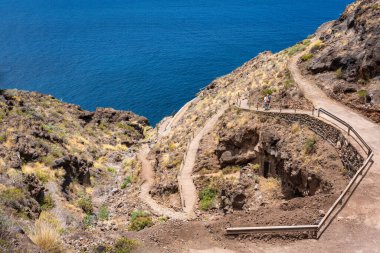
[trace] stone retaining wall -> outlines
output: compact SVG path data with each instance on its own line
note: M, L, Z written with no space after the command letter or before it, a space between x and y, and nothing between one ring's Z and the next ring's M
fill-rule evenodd
M275 117L283 119L289 122L294 123L298 122L299 124L308 126L310 129L323 138L328 141L333 145L339 150L339 154L343 164L347 170L350 177L354 175L357 170L363 165L364 159L354 147L348 141L340 130L327 123L309 115L304 114L288 113L266 112L255 112L262 115Z

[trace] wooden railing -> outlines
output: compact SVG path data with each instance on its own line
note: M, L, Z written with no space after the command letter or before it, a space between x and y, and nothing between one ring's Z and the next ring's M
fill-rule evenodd
M362 165L351 179L349 183L337 199L317 225L305 225L283 226L276 226L254 227L234 227L226 229L226 234L231 235L253 233L278 233L301 232L308 232L312 234L317 238L319 238L331 222L335 216L334 213L339 211L338 209L344 206L352 194L356 187L360 182L359 178L365 177L364 171L368 168L369 164L372 164L373 152L371 148L357 132L353 127L338 117L329 112L322 108L318 108L316 117L320 117L322 113L323 114L347 127L347 132L349 136L352 132L355 136L367 150L367 157ZM315 109L313 107L311 115L315 116L314 115ZM256 111L259 110L257 105ZM295 109L295 113L297 113ZM355 183L357 183L355 187Z

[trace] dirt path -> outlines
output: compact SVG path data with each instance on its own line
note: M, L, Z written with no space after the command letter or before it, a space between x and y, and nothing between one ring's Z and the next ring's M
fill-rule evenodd
M283 245L268 245L261 243L257 249L263 249L267 252L307 252L311 251L316 252L380 252L380 246L380 158L380 126L366 119L365 117L343 105L331 99L319 89L317 85L302 75L297 65L297 60L300 56L300 54L292 58L289 64L289 69L295 81L304 92L305 96L317 107L321 107L338 116L355 128L355 129L372 148L375 154L373 165L350 199L347 204L334 220L319 240L309 240L297 241Z
M149 147L145 144L137 155L142 164L142 168L141 175L143 180L143 184L141 185L141 189L140 196L141 200L149 205L153 212L157 215L166 216L172 219L178 219L182 220L186 218L185 214L181 212L176 212L171 209L158 204L151 196L149 192L154 182L154 172L153 167L151 161L147 160L147 156L149 152Z
M240 241L236 240L227 247L237 252L326 252L380 252L380 156L380 126L368 120L363 116L347 107L331 99L314 83L302 75L297 65L297 60L302 54L298 54L292 58L289 64L289 69L295 81L304 92L305 96L313 103L315 107L321 107L336 115L354 127L355 129L371 147L375 154L373 159L374 163L349 200L342 210L335 218L319 240L298 240L291 242L287 241L274 243L269 243L265 241L257 240L250 241L246 240ZM241 108L248 109L249 107L245 100L241 100L240 105ZM214 252L211 248L209 252Z
M193 182L192 174L195 163L197 152L198 152L199 144L204 135L208 133L214 126L220 117L228 107L227 105L221 108L217 113L206 122L204 126L194 137L191 141L188 149L186 155L185 160L178 179L179 181L179 185L182 190L180 191L183 208L190 218L194 216L194 208L197 201L197 194L195 186Z

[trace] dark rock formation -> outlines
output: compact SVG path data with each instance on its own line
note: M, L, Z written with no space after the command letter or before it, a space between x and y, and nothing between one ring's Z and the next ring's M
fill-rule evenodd
M257 144L259 140L259 134L257 133L257 129L253 129L247 128L237 133L231 132L227 132L225 137L223 135L215 152L219 159L221 167L224 167L230 165L235 165L246 164L255 158L255 153L253 150Z
M82 185L89 185L91 184L90 179L90 167L92 167L93 163L89 161L82 159L72 155L69 155L56 160L55 160L52 167L55 168L62 168L66 171L64 181L62 185L63 190L67 193L66 189L69 184L74 180L78 180L78 182Z
M45 188L37 178L35 175L31 174L29 176L28 174L24 180L24 182L28 191L32 198L34 198L38 203L42 203L44 199L45 193Z
M334 21L330 29L325 30L319 38L324 42L325 47L315 54L308 68L314 74L326 71L331 71L342 70L342 78L348 81L356 81L360 79L368 80L377 76L380 74L380 13L377 0L358 1L348 7L338 20Z
M36 139L32 138L29 136L22 135L18 135L15 139L16 139L16 144L15 151L19 153L21 158L24 162L27 162L35 160L43 156L46 156L48 152L49 151L47 146L42 143L36 141Z

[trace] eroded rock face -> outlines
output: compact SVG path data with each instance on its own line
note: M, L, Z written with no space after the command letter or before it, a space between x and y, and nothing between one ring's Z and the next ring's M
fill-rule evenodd
M34 198L38 203L42 203L44 199L45 193L45 188L35 175L31 174L29 175L27 175L24 181L24 182L26 185L28 191L32 198Z
M380 13L377 0L363 0L356 2L348 7L338 20L334 21L330 29L323 32L320 38L326 46L320 52L316 53L308 68L314 74L326 71L334 71L340 68L342 69L342 78L348 81L356 81L360 79L366 80L378 76L380 72Z
M90 177L90 167L92 167L93 163L84 159L82 159L72 155L68 155L68 156L63 157L54 161L53 168L62 168L64 169L66 173L65 174L64 181L62 184L63 191L67 193L66 189L69 184L75 179L77 179L80 184L83 185L89 185L91 184Z
M234 210L242 210L246 202L246 198L245 191L244 187L240 185L238 186L231 184L226 184L224 188L222 189L221 190L220 196L221 202L219 207L224 213L228 213L233 211Z
M173 194L178 192L178 184L170 182L171 183L165 183L157 184L156 187L152 188L150 193L154 196L157 195L159 196L164 195L168 195Z
M228 133L222 137L217 148L215 152L219 159L220 163L222 167L233 165L245 164L254 159L255 159L256 155L254 149L257 144L259 140L259 136L256 128L248 128L236 133Z
M15 138L16 142L16 144L15 151L19 153L22 160L26 162L35 160L43 156L46 156L49 150L47 146L42 143L36 141L36 139L29 137L31 136L20 135Z
M97 108L95 112L90 115L89 113L81 115L81 119L91 118L91 121L94 122L99 123L103 120L107 120L107 122L112 123L124 121L128 122L132 122L133 121L140 124L144 125L148 125L148 120L144 117L138 116L132 112L116 110L111 108ZM135 124L136 128L136 130L140 129L137 124Z

